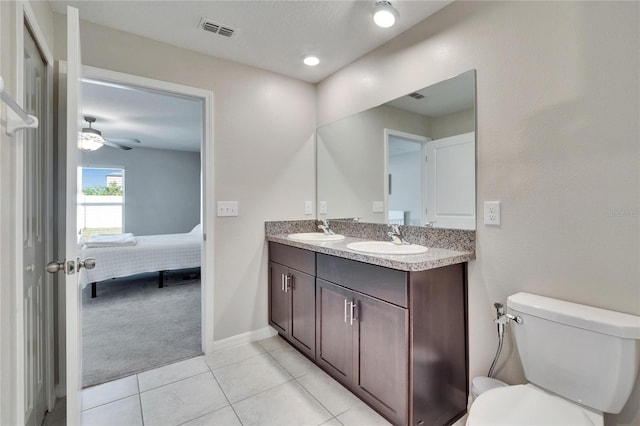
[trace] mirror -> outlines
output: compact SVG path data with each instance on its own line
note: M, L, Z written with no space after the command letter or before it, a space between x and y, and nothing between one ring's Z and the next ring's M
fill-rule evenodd
M366 222L474 230L476 225L475 166L476 123L475 116L475 69L416 91L386 103L319 128L317 135L317 193L318 219L339 219L354 218Z

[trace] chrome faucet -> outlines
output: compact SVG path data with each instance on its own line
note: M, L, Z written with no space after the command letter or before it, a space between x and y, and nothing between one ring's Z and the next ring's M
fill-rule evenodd
M405 244L410 244L404 238L402 231L399 227L400 226L393 224L395 225L389 225L391 229L387 234L391 238L393 243L398 245Z
M321 224L317 227L322 230L325 235L335 235L334 231L330 229L330 226L327 220L325 219L321 219Z

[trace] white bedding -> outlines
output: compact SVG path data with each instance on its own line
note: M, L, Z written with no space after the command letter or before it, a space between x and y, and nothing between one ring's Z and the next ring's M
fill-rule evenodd
M144 236L136 236L137 244L132 246L102 247L91 248L83 247L80 251L80 259L91 257L96 259L96 267L90 270L81 269L79 275L80 287L84 288L90 283L118 277L122 277L147 272L152 272L199 267L201 262L201 232L189 232L191 233Z
M84 243L84 247L106 247L125 246L136 245L137 241L132 233L126 233L122 234L99 234L90 236Z

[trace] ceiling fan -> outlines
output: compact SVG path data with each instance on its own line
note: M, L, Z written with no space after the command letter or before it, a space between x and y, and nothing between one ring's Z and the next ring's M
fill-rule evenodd
M89 127L82 129L80 143L82 149L86 151L93 151L102 147L103 145L124 150L131 150L132 148L122 144L125 143L141 143L139 139L133 138L106 138L102 136L102 132L96 129L92 128L92 123L96 122L96 118L91 116L85 116L84 119L89 123Z

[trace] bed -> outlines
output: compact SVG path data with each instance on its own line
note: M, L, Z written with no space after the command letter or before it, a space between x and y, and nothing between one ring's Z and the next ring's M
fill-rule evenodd
M107 279L124 277L147 272L159 272L159 287L163 286L163 273L167 271L200 267L201 263L201 246L202 240L200 226L198 225L189 233L136 236L134 245L126 245L106 247L87 247L83 245L80 250L81 258L93 258L97 261L94 269L81 269L79 275L79 282L82 289L92 283L92 297L96 297L96 283Z

